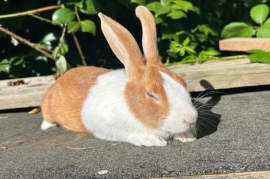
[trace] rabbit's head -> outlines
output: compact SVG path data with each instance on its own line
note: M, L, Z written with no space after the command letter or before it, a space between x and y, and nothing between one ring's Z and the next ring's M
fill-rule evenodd
M149 128L160 129L170 134L181 133L186 131L196 124L197 116L197 112L192 103L191 98L187 90L185 81L183 77L169 70L161 63L157 47L157 42L155 22L151 13L145 6L138 6L136 9L136 15L140 20L142 25L143 37L142 36L143 56L135 40L128 30L115 21L99 12L102 30L111 48L120 61L124 64L129 80L126 86L124 93L128 107L137 119Z

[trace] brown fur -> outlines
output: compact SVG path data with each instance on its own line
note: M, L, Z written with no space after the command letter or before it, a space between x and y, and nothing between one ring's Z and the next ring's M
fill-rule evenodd
M125 93L125 97L127 100L127 104L132 112L138 120L148 127L153 128L158 128L162 125L162 121L167 115L169 110L169 106L167 98L163 86L163 80L160 74L158 68L151 66L146 68L145 73L141 74L140 80L130 80L126 87ZM147 95L147 92L152 94L158 98L156 99L152 98Z
M105 73L109 72L111 70L101 68L91 67L83 67L79 68L75 68L70 70L57 80L49 89L45 94L41 106L44 119L45 120L51 123L55 123L70 130L88 133L82 122L81 117L81 112L83 104L88 94L90 89L96 82L98 76Z
M171 71L164 67L164 68L161 69L161 71L167 73L169 76L180 84L186 89L187 89L187 86L184 78L176 73Z
M129 108L136 117L140 121L147 126L151 128L159 128L162 124L162 122L169 113L169 103L165 91L163 87L163 79L160 72L165 72L175 80L181 84L186 87L184 79L180 76L175 73L170 71L164 67L159 58L157 46L155 21L152 15L148 9L140 5L136 10L136 15L140 20L142 25L143 37L142 41L144 54L144 57L146 64L141 63L142 59L134 57L129 59L131 61L136 62L136 67L134 64L131 68L135 69L139 69L136 73L132 73L130 76L129 81L126 87L125 94ZM148 96L147 93L154 95L156 99ZM129 72L129 66L126 66L126 68ZM127 46L125 42L123 46ZM138 53L140 54L140 52L135 52L135 54ZM120 40L122 39L120 36Z
M126 72L130 77L137 76L132 73L136 73L141 70L139 70L139 66L144 63L143 59L144 60L140 50L135 40L128 30L121 25L117 22L110 18L102 14L98 14L101 20L101 26L103 33L107 40L110 46L114 53L120 61L124 64Z
M125 98L127 99L127 103L129 107L133 114L135 114L136 118L148 127L153 128L159 128L162 124L163 121L168 114L169 110L169 103L167 98L166 93L163 87L163 79L160 73L161 72L167 73L170 76L175 80L181 84L185 86L185 82L183 78L177 74L168 70L160 62L156 65L146 65L145 69L142 73L137 76L136 80L129 80L129 81L126 87L125 94ZM157 99L153 99L147 95L147 91L157 97Z
M159 60L159 55L156 41L157 41L156 29L156 25L153 16L147 8L142 6L138 6L136 9L136 16L140 19L142 26L143 36L142 43L143 47L144 55L148 62L150 61L152 63L158 63L157 60L158 58Z

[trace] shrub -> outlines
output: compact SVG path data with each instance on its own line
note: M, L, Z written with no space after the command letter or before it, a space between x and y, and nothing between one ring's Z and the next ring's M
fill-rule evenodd
M230 22L244 21L249 18L250 7L264 1L252 0L219 0L215 1L211 0L61 0L57 1L53 0L42 1L28 0L15 1L15 0L0 1L0 79L46 75L56 73L63 73L69 66L73 67L87 65L102 66L108 68L119 68L123 66L116 58L109 47L100 29L100 23L97 14L100 11L116 20L124 26L133 34L139 45L141 44L141 28L139 20L135 17L134 10L138 5L146 5L154 15L157 26L158 38L158 45L161 59L164 63L169 64L201 62L215 57L221 55L227 55L228 53L218 51L218 42L223 27ZM6 14L13 14L12 18L7 18ZM25 40L18 40L17 36L21 37ZM55 61L57 61L57 69L55 66ZM2 29L7 30L4 34ZM22 16L24 12L28 15ZM7 31L11 34L7 36ZM60 4L65 6L61 8Z
M254 37L259 38L270 38L270 24L269 9L268 5L264 4L259 4L257 5L252 7L249 12L251 21L253 22L232 22L226 25L222 31L221 36L223 38L239 37L248 38ZM249 53L248 58L249 58L251 62L257 62L266 63L270 64L270 52L265 51L258 49L255 49L247 51Z

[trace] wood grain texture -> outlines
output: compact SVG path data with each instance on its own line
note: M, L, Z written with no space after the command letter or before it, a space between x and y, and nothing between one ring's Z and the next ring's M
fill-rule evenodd
M54 76L43 76L45 77L40 77L22 78L23 81L24 79L25 84L16 86L9 86L6 84L10 81L15 81L19 79L13 80L1 80L0 83L0 110L3 109L10 109L19 108L32 107L39 106L41 103L42 98L45 92L51 85L55 81L53 77Z
M167 67L171 70L175 72L184 76L187 82L188 90L192 92L196 92L203 91L207 89L223 89L243 87L266 85L270 85L270 65L265 64L253 63L249 63L249 59L242 59L238 60L218 61L210 61L200 64L189 64ZM0 109L8 109L38 106L41 104L41 100L45 92L54 82L54 78L51 76L46 76L44 77L39 77L25 78L24 80L26 84L17 86L7 86L7 81L15 81L13 80L4 80L0 81Z
M227 39L221 40L219 42L219 46L220 50L227 51L243 51L243 52L248 50L257 49L268 51L270 51L270 39L268 38L231 38Z
M162 179L269 179L270 177L270 171L260 171L258 172L253 172L235 173L224 174L208 175L196 175L190 176L172 177L166 177Z
M197 64L191 65L191 64L175 66L169 68L175 72L183 75L187 82L188 90L191 91L202 91L206 89L224 89L241 87L254 86L265 85L270 84L270 77L269 79L270 71L270 65L265 64L253 63L249 63L249 59L243 59L239 60L219 61L211 61L201 64Z

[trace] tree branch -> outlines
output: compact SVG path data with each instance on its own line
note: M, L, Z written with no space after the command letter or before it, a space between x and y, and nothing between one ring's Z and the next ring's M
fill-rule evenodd
M78 13L78 9L76 5L74 5L75 14L78 21L78 22L82 21L80 19L80 17Z
M31 47L43 54L45 56L56 61L56 59L52 57L52 55L40 48L39 49L39 45L33 43L21 37L6 29L1 26L0 27L0 31L5 32L3 33L7 34L25 44L26 44Z
M71 33L75 43L80 56L82 61L82 63L84 66L88 66L87 65L85 58L85 57L82 51L79 43L75 33L73 30Z
M54 9L62 8L65 6L62 4L60 5L50 6L46 7L33 10L25 11L26 12L21 12L10 14L4 15L0 15L0 19L3 18L8 18L22 16L34 14L39 12L46 11Z
M59 42L57 46L57 48L56 46L53 52L52 57L57 58L58 53L59 55L59 50L62 45L63 41L64 43L64 38L66 30L67 27L65 25L62 29L62 33L60 39L59 38Z

